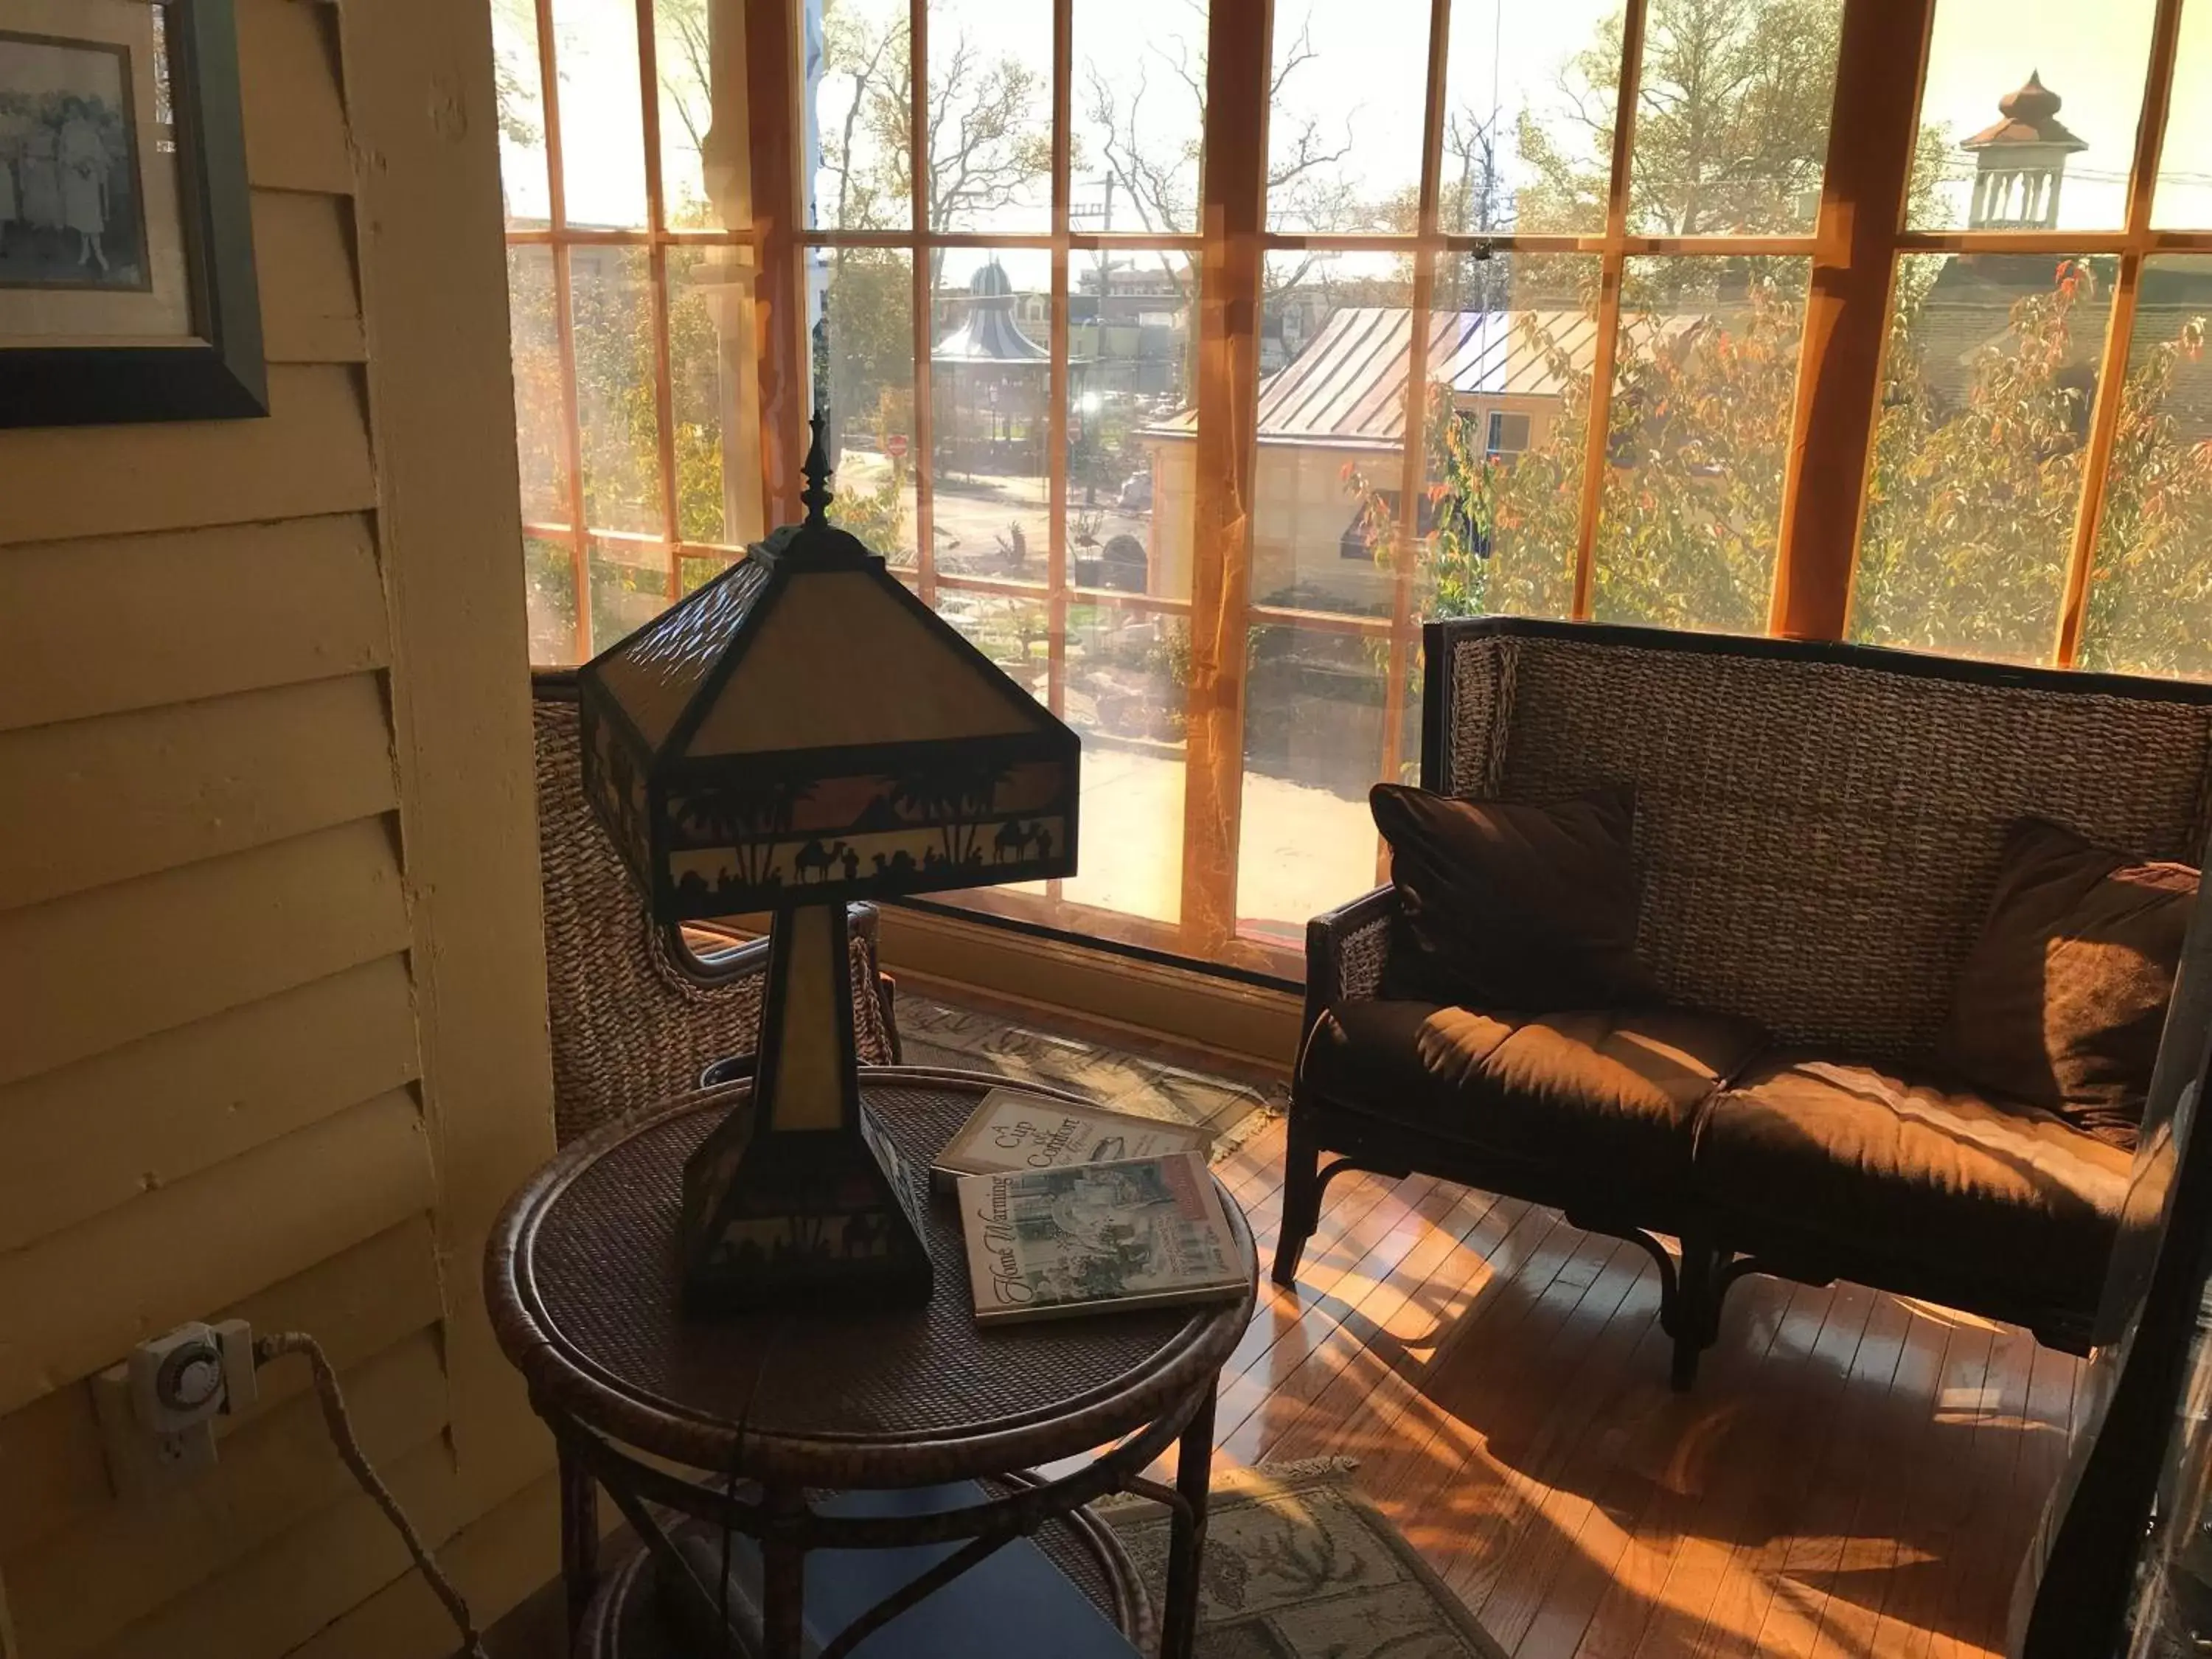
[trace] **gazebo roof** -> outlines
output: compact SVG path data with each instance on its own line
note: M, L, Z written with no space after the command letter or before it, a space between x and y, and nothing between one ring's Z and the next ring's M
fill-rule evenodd
M1964 141L1960 148L1972 151L2012 146L2050 146L2078 152L2089 145L2055 118L2063 100L2041 83L2039 72L2033 70L2024 85L2000 99L1998 106L2003 118Z
M946 364L1049 365L1049 351L1024 333L1013 314L1016 296L1010 280L997 259L991 259L980 268L969 283L969 313L965 321L932 349L932 362Z

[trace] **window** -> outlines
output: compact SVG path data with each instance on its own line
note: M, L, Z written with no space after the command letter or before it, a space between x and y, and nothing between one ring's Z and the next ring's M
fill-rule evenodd
M753 453L758 430L752 251L744 211L744 92L727 51L730 21L704 0L663 0L644 33L633 0L490 0L494 23L532 658L540 663L580 660L619 638L733 559L763 530L759 478L723 459Z
M841 520L882 549L915 590L1086 738L1083 873L1032 890L981 890L975 905L1077 933L1294 976L1304 920L1375 880L1368 785L1412 773L1419 746L1421 617L1497 611L1858 640L2148 672L2212 673L2212 372L2202 351L2212 288L2212 0L2120 0L2104 9L1923 0L1926 73L1915 79L1914 0L495 0L533 652L555 661L600 647L794 513L805 414L829 410Z
M1529 448L1531 418L1528 415L1492 411L1489 416L1486 450L1489 454L1518 454Z

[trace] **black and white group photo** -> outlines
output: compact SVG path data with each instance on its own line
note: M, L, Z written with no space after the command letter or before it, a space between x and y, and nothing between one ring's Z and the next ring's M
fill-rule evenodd
M131 53L120 45L0 31L0 288L56 288L142 290L150 287L143 200L137 172Z

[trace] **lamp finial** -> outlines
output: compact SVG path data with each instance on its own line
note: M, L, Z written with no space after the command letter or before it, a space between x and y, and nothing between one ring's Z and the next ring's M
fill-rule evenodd
M802 470L809 483L799 500L809 508L806 524L811 526L827 526L826 509L834 498L827 484L832 474L823 447L824 415L818 409L811 417L812 441Z

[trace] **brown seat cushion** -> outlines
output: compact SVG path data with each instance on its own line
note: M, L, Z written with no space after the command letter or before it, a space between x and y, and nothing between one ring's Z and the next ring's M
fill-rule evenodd
M2051 823L2027 818L2011 833L1987 921L1956 983L1951 1019L1938 1057L1948 1070L1977 1090L2060 1113L2079 1127L2125 1148L2136 1144L2164 1020L2198 884L2198 872L2180 864L2140 861L2095 845Z
M1538 1016L1477 1012L1458 1006L1395 1000L1352 1003L1323 1015L1310 1041L1300 1068L1304 1082L1340 1104L1507 1156L1561 1164L1626 1187L1680 1182L1689 1153L1691 1127L1699 1107L1760 1048L1763 1034L1747 1021L1678 1008L1560 1012Z
M1625 789L1607 790L1549 805L1465 800L1395 785L1377 785L1370 793L1372 816L1391 849L1392 880L1399 901L1383 988L1386 996L1482 1007L1540 1010L1634 1005L1662 1000L1635 955L1639 890L1632 859L1633 796Z
M2083 1310L2095 1306L2130 1173L2131 1156L2039 1109L1996 1105L1978 1097L1917 1084L1868 1066L1779 1054L1766 1055L1705 1109L1698 1130L1690 1182L1699 1199L1793 1238L1828 1239L1948 1272L1966 1285L1991 1285L2035 1302Z

